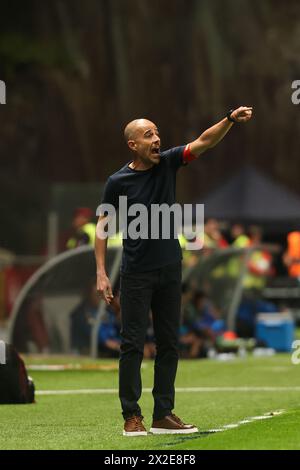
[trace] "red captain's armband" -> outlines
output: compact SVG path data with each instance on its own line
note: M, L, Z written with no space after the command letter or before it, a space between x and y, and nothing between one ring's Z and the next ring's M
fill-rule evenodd
M190 148L190 144L188 144L185 148L184 152L183 153L183 159L184 163L189 163L197 159L198 157L192 154Z

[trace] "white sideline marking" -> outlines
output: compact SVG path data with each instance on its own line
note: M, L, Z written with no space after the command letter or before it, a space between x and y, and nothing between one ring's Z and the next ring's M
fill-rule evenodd
M300 386L296 386L294 387L205 387L183 388L176 388L176 393L192 393L223 392L284 392L291 391L300 392ZM72 395L95 394L118 394L118 389L102 388L104 389L85 389L71 390L41 390L36 392L36 395ZM152 393L152 389L150 388L143 389L143 393Z
M226 429L233 429L239 427L239 424L230 424L228 425L224 425L223 428Z
M72 390L58 390L38 391L37 390L36 395L41 395L39 396L46 395L74 395L95 394L117 394L119 390L115 389L86 389L74 390L70 389Z
M300 386L287 387L281 386L276 387L268 386L245 386L243 387L199 387L181 388L177 388L176 391L181 392L236 392L234 391L241 392L254 392L259 391L257 392L264 391L268 392L279 391L300 391Z
M32 371L51 372L72 371L76 371L80 370L85 371L107 371L109 372L118 370L118 365L116 364L58 364L54 365L54 364L50 365L44 364L35 364L27 366L27 370ZM143 363L140 368L144 369L147 368L147 364Z
M279 411L275 411L267 413L261 416L250 417L246 419L241 420L236 423L232 424L225 425L215 429L211 429L206 432L210 433L214 433L223 432L227 430L239 428L240 426L244 424L248 424L259 420L263 420L270 419L276 416L282 415L286 411L284 410L277 410Z

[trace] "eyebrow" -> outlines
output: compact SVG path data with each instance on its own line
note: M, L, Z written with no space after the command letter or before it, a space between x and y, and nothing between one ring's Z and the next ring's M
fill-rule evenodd
M153 129L147 129L149 130L145 131L144 135L149 134L147 133L152 132ZM154 132L155 131L159 132L158 128L154 128Z

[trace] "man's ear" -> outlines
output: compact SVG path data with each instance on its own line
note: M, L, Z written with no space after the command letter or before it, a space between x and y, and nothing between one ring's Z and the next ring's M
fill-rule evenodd
M130 140L126 143L128 143L128 147L131 149L129 150L136 151L136 142L134 140Z

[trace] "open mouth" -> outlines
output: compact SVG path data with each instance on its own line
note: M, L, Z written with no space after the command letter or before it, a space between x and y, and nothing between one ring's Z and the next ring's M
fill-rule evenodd
M160 151L161 150L157 147L154 148L153 147L151 153L155 155L159 155Z

